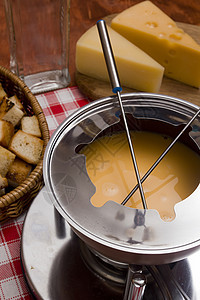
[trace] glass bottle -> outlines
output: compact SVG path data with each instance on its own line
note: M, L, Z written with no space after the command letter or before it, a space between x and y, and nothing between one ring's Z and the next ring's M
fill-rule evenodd
M4 0L7 23L9 33L10 51L10 67L11 71L21 78L34 94L42 93L48 91L66 87L70 84L69 65L69 41L70 19L70 0Z

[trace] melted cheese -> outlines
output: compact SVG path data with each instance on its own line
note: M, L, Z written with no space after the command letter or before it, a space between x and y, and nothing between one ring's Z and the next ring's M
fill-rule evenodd
M120 80L122 85L125 86L142 91L151 92L158 92L161 84L164 71L164 68L160 65L148 55L109 27L108 30L115 58ZM81 73L91 77L110 82L100 40L96 25L93 26L79 39L76 45L76 69Z
M198 88L200 85L200 46L187 34L181 29L177 27L176 23L150 1L144 1L129 8L119 14L112 20L111 27L151 56L165 68L165 75L169 77L193 86Z
M99 207L109 200L115 201L120 204L128 194L135 186L137 182L130 154L126 136L124 133L117 133L111 136L106 136L98 139L84 147L81 152L86 155L86 166L88 174L91 180L96 187L96 192L91 199L91 203L95 206ZM148 208L157 210L163 220L169 221L175 218L174 205L189 196L199 184L200 174L200 157L193 150L178 141L145 181L143 187ZM143 176L172 141L170 137L163 136L159 134L148 132L131 132L131 135L141 178ZM143 207L139 191L137 190L125 206L142 209Z

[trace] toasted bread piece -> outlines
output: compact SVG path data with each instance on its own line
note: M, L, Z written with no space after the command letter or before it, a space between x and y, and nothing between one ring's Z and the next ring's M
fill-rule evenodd
M9 150L16 154L17 156L26 162L32 164L36 164L38 163L42 153L43 147L43 142L44 141L39 138L24 132L22 130L18 130L14 135L10 143Z
M6 191L5 192L5 188L1 189L0 190L0 197L4 195L5 195Z
M1 82L0 84L0 102L6 95L7 97L7 95L4 89L3 88Z
M7 178L5 178L0 175L0 190L1 190L7 187L8 186L8 182Z
M3 97L0 101L0 119L2 119L5 115L14 105L15 104L6 97Z
M34 116L24 116L21 121L21 127L22 131L23 131L32 135L33 135L37 137L41 137L41 133L38 119L37 119L36 115L32 115Z
M22 160L17 157L16 157L7 174L6 177L10 186L15 187L21 184L29 175L32 169L32 165L29 164Z
M25 113L14 104L9 98L5 97L0 101L0 119L2 119L7 121L13 124L14 127L19 124L20 120L21 120Z
M9 144L11 139L14 134L14 127L11 123L4 120L0 120L0 145L6 148L8 148Z
M6 177L6 175L16 156L16 155L7 149L1 146L0 147L0 173L2 177Z
M7 121L11 123L14 127L20 123L20 121L24 115L24 112L15 105L2 117L2 119Z
M17 96L18 95L14 95L11 97L9 97L9 100L13 102L19 109L24 110L23 104L21 102Z

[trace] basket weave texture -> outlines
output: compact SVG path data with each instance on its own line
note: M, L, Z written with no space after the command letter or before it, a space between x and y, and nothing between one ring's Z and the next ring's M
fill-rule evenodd
M0 198L0 223L5 222L12 218L16 218L26 210L43 185L43 177L42 173L43 167L43 155L42 155L40 160L31 173L27 179L20 185ZM49 132L47 123L43 112L37 100L34 95L30 92L29 88L25 85L23 81L7 69L1 66L0 67L0 82L8 95L8 97L15 95L21 100L25 109L28 113L31 109L39 120L40 128L42 134L42 138L44 142L43 154L47 144L49 140Z

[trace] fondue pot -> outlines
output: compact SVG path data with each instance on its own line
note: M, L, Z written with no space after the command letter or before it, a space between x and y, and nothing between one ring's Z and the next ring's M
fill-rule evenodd
M23 267L29 285L39 299L115 299L132 300L155 299L154 287L156 287L156 299L162 295L164 299L188 299L188 295L198 292L198 282L194 291L188 293L188 288L195 286L193 280L186 281L187 267L182 268L183 259L197 250L200 244L200 221L199 214L200 186L198 180L192 193L174 206L175 218L170 222L163 221L156 209L148 209L141 184L141 180L135 159L129 130L157 132L163 135L170 135L174 140L159 158L154 165L162 163L162 159L179 139L193 150L199 154L200 133L199 122L199 107L179 99L154 94L138 93L120 95L121 90L109 41L106 32L104 21L100 19L98 26L107 66L113 89L117 96L104 98L87 105L72 115L61 124L52 137L45 152L44 163L44 178L46 186L33 203L27 215L23 230L21 254ZM80 151L95 140L106 135L106 139L115 132L126 132L143 205L144 209L136 209L123 206L126 199L122 199L121 205L113 201L107 201L102 207L93 207L91 199L97 190L88 175L86 165L86 156ZM196 270L199 252L193 265L194 254L190 256L189 271ZM102 159L101 152L98 157L98 161ZM74 236L69 228L76 233Z
M101 207L94 207L90 201L96 190L87 173L85 155L78 153L81 148L104 135L109 135L118 131L125 131L121 119L121 113L116 95L98 100L83 107L70 116L60 125L51 138L46 150L44 160L44 171L45 191L44 196L47 201L52 201L59 214L68 222L72 229L88 246L93 251L112 260L128 264L147 265L155 265L169 263L183 259L200 247L200 185L185 199L175 205L175 218L170 222L163 221L157 211L152 209L137 209L126 207L112 201L108 201ZM198 106L179 99L162 95L143 93L128 93L121 96L128 124L130 130L145 130L169 135L174 139L198 110ZM198 116L179 139L199 154L200 134L200 116Z

